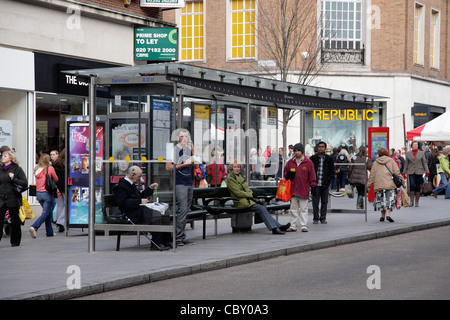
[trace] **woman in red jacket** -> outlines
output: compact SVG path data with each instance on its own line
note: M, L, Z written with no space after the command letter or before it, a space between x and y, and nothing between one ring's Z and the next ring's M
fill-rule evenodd
M284 171L284 178L290 180L291 180L291 203L290 212L291 216L290 221L291 227L285 231L290 232L298 230L296 225L298 218L300 218L301 232L308 232L307 221L308 223L308 203L310 192L310 188L317 186L316 176L313 163L304 154L304 149L303 144L299 143L294 146L294 157L287 162Z
M35 168L34 171L36 179L36 184L37 198L39 202L43 209L42 214L29 229L30 233L33 238L36 238L36 233L39 227L45 222L46 232L47 237L50 237L54 235L52 224L52 213L55 206L56 202L54 195L47 192L45 188L45 183L46 175L47 171L49 175L56 183L58 181L58 177L54 169L50 164L50 156L47 154L42 154L40 158L38 164Z

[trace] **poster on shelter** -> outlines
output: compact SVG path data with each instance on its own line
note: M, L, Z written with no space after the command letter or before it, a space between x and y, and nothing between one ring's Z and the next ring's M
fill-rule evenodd
M91 146L89 139L89 127L87 123L70 124L69 132L68 161L68 191L67 189L69 225L87 225L89 219L88 215L89 211L89 172L91 168L89 166L89 150ZM96 126L96 140L94 144L96 151L96 184L97 186L94 195L101 194L102 190L101 186L102 182L101 174L102 170L103 152L103 140L104 128L101 126ZM95 223L102 223L101 197L96 197L95 212Z

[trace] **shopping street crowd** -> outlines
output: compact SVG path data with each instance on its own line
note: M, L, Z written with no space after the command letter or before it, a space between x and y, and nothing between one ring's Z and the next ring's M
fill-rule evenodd
M365 198L371 188L375 195L373 203L374 210L381 213L380 221L394 222L391 214L398 204L398 193L404 188L410 206L419 207L421 194L436 196L444 193L446 199L450 199L450 170L449 166L450 146L442 148L427 147L421 150L418 142L412 142L403 157L401 150L379 148L374 159L368 157L366 145L359 148L350 156L346 147L332 150L324 141L317 142L314 154L308 157L302 144L289 145L288 157L284 157L283 148L279 148L278 155L268 146L265 151L252 149L250 153L250 180L260 180L276 176L289 185L290 222L281 226L254 197L244 174L245 165L236 160L225 167L223 150L211 150L211 159L208 165L199 162L193 151L193 143L187 130L181 129L177 132L178 142L175 147L175 160L166 163L166 171L175 171L176 197L176 245L181 246L191 243L185 234L186 220L193 198L193 187L227 187L234 199L234 206L246 208L258 215L272 233L278 235L297 231L308 232L308 201L312 201L314 224L326 224L327 205L330 191L344 192L349 188L357 190L356 209L364 209ZM44 223L47 237L55 236L52 224L53 210L57 206L56 225L59 232L63 232L66 223L65 200L65 149L40 154L34 170L37 200L42 207L42 214L29 229L31 237L36 238L38 230ZM22 192L28 188L28 180L12 151L7 147L2 147L0 175L0 238L7 233L10 237L11 246L20 246L22 221L19 217L19 209L22 205ZM149 196L159 184L153 183L141 190L136 185L141 181L142 171L138 166L129 166L113 190L119 208L134 224L157 224L161 217L141 204L147 204ZM152 236L158 250L169 250L172 242L170 234L154 232ZM277 172L266 172L268 160L275 157L280 164ZM9 226L8 233L4 229L5 225Z

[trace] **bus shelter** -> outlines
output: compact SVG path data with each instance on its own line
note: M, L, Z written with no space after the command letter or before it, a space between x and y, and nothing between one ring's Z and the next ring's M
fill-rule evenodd
M148 65L66 71L78 79L89 80L89 116L83 123L97 123L93 126L79 123L72 117L67 126L75 129L66 132L68 139L78 139L78 128L84 131L89 141L95 141L96 148L86 148L86 155L74 153L69 156L70 170L80 170L89 179L86 187L95 197L84 196L83 189L72 185L67 188L67 201L84 200L89 209L87 221L89 242L88 247L89 252L95 251L95 236L94 223L103 223L97 213L103 195L112 193L112 187L131 165L140 165L144 173L141 183L144 187L156 181L159 185L158 192L167 192L173 195L175 205L175 173L166 169L166 163L173 160L174 146L177 142L177 131L181 128L187 129L190 133L194 148L194 152L199 162L204 164L221 162L226 166L236 160L242 164L249 185L272 183L272 181L252 179L252 152L270 145L277 151L279 130L278 111L285 109L299 110L298 142L307 143L307 132L309 117L316 116L323 120L351 116L361 121L361 132L367 132L367 122L375 100L381 97L302 85L265 78L179 63L164 63ZM276 181L280 166L278 154L271 154L265 164L265 177ZM157 226L156 231L172 232L175 239L175 213L171 226ZM98 139L98 132L102 132L102 139ZM68 209L69 221L71 213Z

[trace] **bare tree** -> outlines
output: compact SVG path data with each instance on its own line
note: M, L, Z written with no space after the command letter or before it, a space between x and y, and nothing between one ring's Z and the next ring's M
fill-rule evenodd
M260 57L275 61L277 68L262 67L265 73L282 81L288 81L293 78L294 73L297 78L296 82L303 85L308 85L318 74L324 65L320 58L320 39L322 19L318 18L317 0L273 0L271 1L260 1L256 20L257 36ZM283 109L282 131L283 143L283 149L287 151L287 128L289 121L300 111L291 109Z

